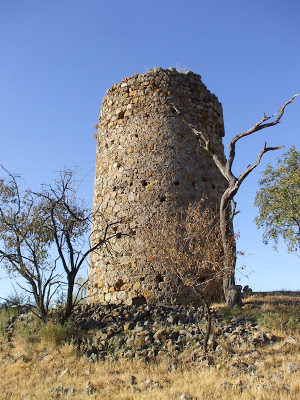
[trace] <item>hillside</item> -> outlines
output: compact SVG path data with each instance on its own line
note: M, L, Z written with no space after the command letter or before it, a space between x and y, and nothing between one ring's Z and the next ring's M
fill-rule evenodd
M202 348L205 326L205 317L202 311L184 307L170 308L147 306L125 307L93 307L83 306L77 309L73 320L63 328L53 322L44 325L28 314L17 317L11 314L11 310L1 310L0 335L0 374L1 382L0 395L1 399L131 399L212 399L298 399L300 391L300 293L285 293L271 294L266 293L262 295L256 294L246 300L243 308L230 310L222 304L213 305L213 328L209 343L209 351L204 355Z

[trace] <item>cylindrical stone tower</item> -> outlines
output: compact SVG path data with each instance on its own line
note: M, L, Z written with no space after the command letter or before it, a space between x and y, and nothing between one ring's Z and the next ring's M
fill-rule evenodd
M178 207L183 207L206 196L211 203L218 202L226 186L224 179L208 153L200 147L198 139L191 130L173 110L173 103L197 130L201 130L209 136L215 152L224 157L222 138L224 134L222 107L215 95L211 94L202 82L200 76L190 72L180 73L173 68L166 70L156 68L143 75L136 74L111 87L104 97L99 120L97 139L97 154L94 193L94 210L99 210L107 221L114 222L123 218L130 218L130 226L134 232L134 237L122 237L111 242L112 254L104 249L91 255L89 277L89 301L98 303L135 304L149 303L156 304L185 304L192 301L189 292L183 289L178 291L171 282L153 271L148 265L139 233L143 225L156 214L169 212ZM95 217L93 223L92 243L101 237L101 218ZM115 229L121 229L116 224Z

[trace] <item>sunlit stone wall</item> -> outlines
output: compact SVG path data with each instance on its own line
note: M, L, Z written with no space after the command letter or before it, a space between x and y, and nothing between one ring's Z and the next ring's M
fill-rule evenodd
M97 303L154 304L187 304L193 300L189 290L180 286L180 283L159 274L159 267L153 271L149 266L151 260L147 259L140 233L143 225L156 214L169 212L177 207L185 207L191 202L195 202L205 195L212 204L218 202L225 187L224 180L208 153L199 146L198 140L191 130L174 111L171 104L175 104L185 117L198 129L206 133L210 137L212 148L223 157L224 155L222 140L224 129L222 107L216 96L210 93L202 82L200 76L191 72L180 73L172 68L168 70L156 68L143 75L136 74L111 87L104 98L99 119L97 138L97 154L94 193L94 209L100 209L106 219L112 222L127 217L131 218L130 226L134 232L134 238L125 237L112 241L113 256L106 251L92 254L89 275L89 301ZM218 285L211 285L207 292L208 297L214 297ZM95 218L93 224L94 232L101 224L100 218ZM102 237L100 232L91 236L94 241Z

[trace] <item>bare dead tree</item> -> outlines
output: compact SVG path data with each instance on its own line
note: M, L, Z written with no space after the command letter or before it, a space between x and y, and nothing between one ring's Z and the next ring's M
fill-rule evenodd
M232 222L234 217L238 213L236 210L236 204L233 199L245 179L259 164L264 154L268 152L284 148L284 146L270 147L265 143L256 160L252 165L250 165L237 177L233 174L232 169L233 162L236 154L236 145L239 140L263 129L275 126L279 123L284 113L286 106L293 102L298 95L296 94L279 109L278 116L272 121L270 121L276 114L269 116L264 115L262 119L256 123L253 127L236 135L231 141L229 148L229 156L225 161L215 152L211 145L209 137L203 132L198 130L183 116L178 108L172 103L173 108L182 120L193 132L199 139L199 145L210 154L217 167L228 182L228 186L221 197L219 209L220 223L220 227L222 235L222 240L226 264L231 271L230 276L224 278L223 286L226 303L230 306L241 304L241 287L235 284L236 248Z
M70 317L74 307L78 303L77 294L74 299L74 290L76 283L76 278L81 268L88 264L89 255L93 252L96 252L109 247L109 242L114 238L120 239L122 236L130 234L126 220L111 222L106 221L102 214L97 210L92 211L77 194L78 189L76 179L76 171L73 169L69 169L60 172L58 178L53 185L43 185L43 190L36 194L44 201L44 223L47 229L51 231L58 254L58 258L62 265L67 280L66 285L66 303L64 313L62 319L62 323ZM97 232L91 230L93 218L102 221L102 228L97 228ZM91 236L94 238L91 243ZM101 226L100 222L97 227Z

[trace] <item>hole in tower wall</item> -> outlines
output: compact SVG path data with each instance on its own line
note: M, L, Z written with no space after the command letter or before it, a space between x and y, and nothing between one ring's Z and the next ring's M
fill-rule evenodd
M174 182L175 187L176 186L179 185L179 181L177 180L175 181Z
M196 282L199 283L204 283L207 279L207 277L203 277L205 276L197 278Z
M211 186L211 187L213 190L217 188L216 187L213 183Z
M138 137L140 135L136 134L135 133L135 137Z
M192 182L192 186L195 187L196 182Z
M147 186L147 181L143 180L142 182L142 186L145 187Z
M132 305L141 305L146 304L146 298L143 296L138 297L132 298Z
M166 196L164 195L163 194L160 198L161 203L162 202L165 202L166 200Z

